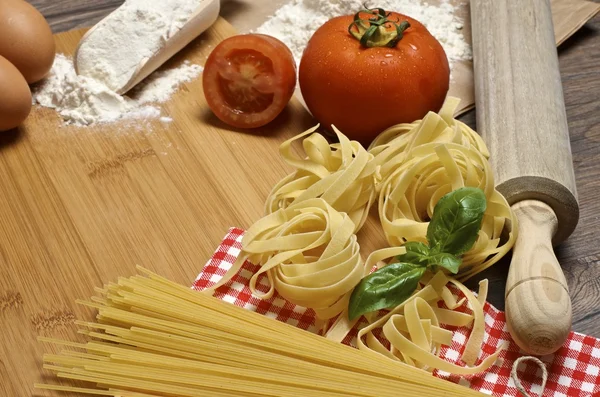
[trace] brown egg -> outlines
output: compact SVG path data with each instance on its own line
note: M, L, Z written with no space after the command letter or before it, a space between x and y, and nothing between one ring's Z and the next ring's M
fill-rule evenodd
M44 17L30 4L22 0L0 0L0 55L7 59L16 66L30 84L38 81L47 75L52 66L55 54L55 44L50 27Z
M30 88L22 75L17 68L4 57L0 56L0 131L6 131L18 126L26 119L30 112L32 105L32 98Z

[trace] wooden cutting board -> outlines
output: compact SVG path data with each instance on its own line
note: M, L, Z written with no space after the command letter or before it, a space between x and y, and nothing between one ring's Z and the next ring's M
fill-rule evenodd
M32 383L44 380L41 364L42 354L54 348L35 341L38 335L72 339L78 337L73 321L76 317L91 316L92 312L74 303L75 299L88 298L93 292L93 287L134 273L136 264L142 265L185 285L190 285L231 225L246 228L261 216L264 201L273 185L292 170L278 156L279 143L316 123L295 99L276 121L258 131L233 131L213 116L204 100L201 78L184 85L170 101L162 105L163 114L174 119L168 124L159 120L129 121L83 128L64 125L55 110L36 107L20 131L0 137L0 396L48 396L54 393L33 390ZM220 18L212 28L192 43L165 66L172 67L186 60L202 65L214 46L224 38L235 34L233 27ZM372 217L360 234L364 254L385 245L376 217ZM58 52L71 55L85 30L79 30L55 35Z

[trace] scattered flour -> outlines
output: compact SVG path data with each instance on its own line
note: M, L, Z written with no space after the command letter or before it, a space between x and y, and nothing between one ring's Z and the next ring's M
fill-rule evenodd
M317 28L334 16L354 14L357 9L363 8L362 0L293 0L279 9L262 25L255 31L259 33L268 34L282 40L292 51L298 65L303 51L309 39ZM446 0L442 0L438 6L425 3L418 0L379 0L376 5L390 11L398 12L409 16L423 23L433 36L437 38L443 46L451 66L455 61L472 59L471 47L465 42L462 32L463 23L455 14L456 8Z
M124 4L99 23L87 37L80 47L77 54L77 70L80 75L91 77L103 83L112 90L116 91L125 85L130 80L138 65L158 51L190 18L194 12L204 0L126 0Z
M181 81L190 81L197 77L203 70L202 66L190 63L189 61L185 61L183 65L178 68L155 72L150 79L141 83L133 90L132 94L140 103L157 102L165 102L177 88Z
M155 72L133 90L131 96L121 96L102 83L90 77L78 76L75 71L72 60L61 54L57 54L50 75L32 89L33 102L43 106L56 109L64 119L67 124L85 125L110 122L126 118L144 119L160 117L161 113L159 108L148 103L165 102L176 90L181 83L191 81L203 71L201 66L187 62L176 68L168 70Z

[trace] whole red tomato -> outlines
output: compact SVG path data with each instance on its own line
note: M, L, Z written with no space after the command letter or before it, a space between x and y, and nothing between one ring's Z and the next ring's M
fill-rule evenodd
M449 64L442 46L420 22L407 16L393 12L380 14L381 10L374 9L351 16L342 16L331 19L318 29L309 41L303 54L299 68L299 82L303 98L314 117L328 129L333 123L342 133L367 145L384 129L399 123L411 122L423 118L428 111L437 111L441 108L449 87ZM369 30L372 34L368 39L363 35Z

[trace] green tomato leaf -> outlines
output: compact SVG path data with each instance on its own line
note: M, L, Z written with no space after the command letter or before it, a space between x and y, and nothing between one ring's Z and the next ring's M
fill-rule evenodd
M436 254L428 257L429 264L442 267L448 270L453 274L457 274L461 264L462 260L454 255L446 253Z
M423 266L427 266L429 262L430 249L425 243L419 242L410 241L405 243L404 247L406 248L407 252L404 254L396 257L399 262L404 262L412 264L417 264Z
M419 281L426 270L426 267L405 263L395 263L389 265L374 272L362 279L360 283L354 288L350 298L348 314L350 320L354 320L364 314L386 308L394 307L406 300L416 290Z
M441 253L449 253L457 256L461 255L470 249L476 240L487 204L485 195L481 189L469 187L463 187L447 194L440 199L434 209L433 215L427 230L427 237L432 254Z

